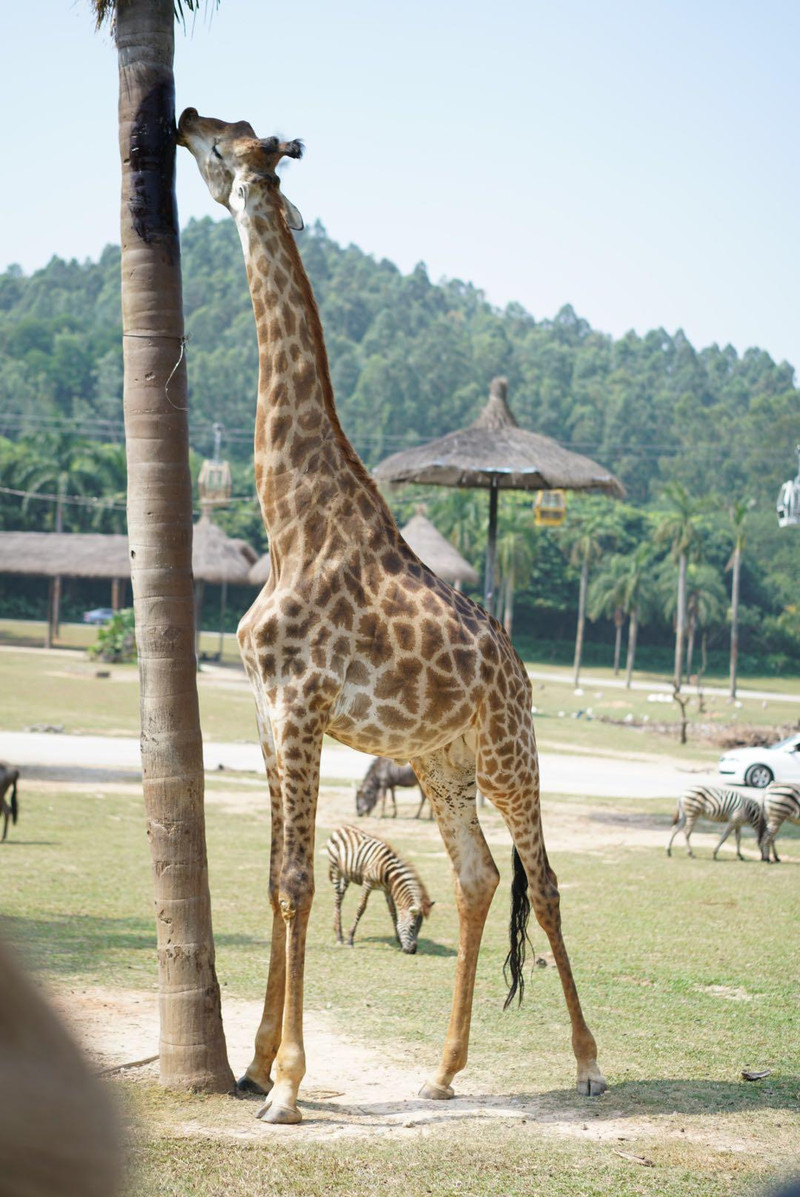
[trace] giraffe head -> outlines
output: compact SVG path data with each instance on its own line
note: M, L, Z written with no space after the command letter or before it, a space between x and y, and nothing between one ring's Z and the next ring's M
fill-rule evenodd
M192 153L213 198L235 214L244 211L252 197L264 188L274 189L279 195L289 228L302 229L303 223L299 211L279 192L279 181L275 170L282 157L300 158L304 150L299 140L281 141L276 137L259 139L250 124L244 121L228 123L209 117L201 117L194 108L186 108L181 116L178 125L177 141Z

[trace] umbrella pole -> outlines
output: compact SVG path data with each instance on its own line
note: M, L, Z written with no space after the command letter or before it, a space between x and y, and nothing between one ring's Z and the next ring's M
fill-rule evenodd
M488 613L493 614L494 581L496 550L498 499L499 490L496 479L492 477L490 486L489 503L489 520L486 559L484 597L484 608Z

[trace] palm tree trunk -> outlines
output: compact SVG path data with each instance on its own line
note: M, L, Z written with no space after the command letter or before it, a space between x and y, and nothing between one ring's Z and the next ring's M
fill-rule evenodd
M682 677L683 651L684 639L687 559L685 553L681 553L679 560L678 593L677 598L676 635L674 671L674 684L676 688L680 689Z
M730 651L730 685L729 694L731 701L735 700L737 689L739 622L739 604L741 557L741 549L739 543L734 548L732 571L731 626Z
M696 630L696 619L691 615L688 620L687 632L686 663L686 672L687 680L691 678Z
M626 669L626 688L631 688L632 676L634 665L638 628L638 610L633 608L630 614Z
M513 559L509 565L505 583L504 628L511 639L513 623L513 612L515 581Z
M234 1082L227 1060L214 955L204 822L204 775L196 680L191 558L192 518L179 240L174 185L173 0L117 0L116 33L120 74L119 130L122 165L121 237L125 420L128 468L128 527L140 678L141 741L145 811L154 872L161 1026L159 1056L163 1085L225 1092Z
M620 608L616 608L614 613L615 635L614 662L613 676L618 676L620 667L621 651L622 631L624 620L624 614Z
M578 618L576 633L574 664L574 674L573 685L577 690L579 683L585 623L586 600L588 579L588 556L585 556L582 562L580 580Z

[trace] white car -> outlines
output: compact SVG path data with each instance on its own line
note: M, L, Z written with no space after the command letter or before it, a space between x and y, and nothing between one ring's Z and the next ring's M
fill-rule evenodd
M738 748L725 753L719 760L718 771L724 778L736 784L743 784L757 788L764 788L774 781L782 783L793 782L800 783L800 734L796 734L768 747Z

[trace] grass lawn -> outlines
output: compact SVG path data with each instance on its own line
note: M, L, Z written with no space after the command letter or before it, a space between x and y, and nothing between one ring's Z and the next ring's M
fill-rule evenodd
M577 1097L565 1007L554 967L534 968L522 1008L501 1012L508 911L508 845L498 816L488 808L480 816L504 878L488 921L476 985L470 1060L457 1091L502 1095L520 1102L520 1117L452 1119L420 1130L376 1126L375 1134L300 1140L293 1132L253 1134L252 1107L226 1098L175 1095L133 1078L114 1082L132 1124L130 1195L315 1194L600 1194L751 1194L798 1165L800 1138L799 984L797 966L797 888L800 875L800 837L782 835L784 865L767 867L756 861L752 839L743 864L724 848L719 863L710 861L713 834L695 835L698 859L664 855L672 803L575 799L552 799L544 809L551 859L561 882L565 937L611 1091L595 1103ZM155 976L150 866L140 797L132 788L68 787L30 781L21 792L21 820L3 846L4 931L57 990L91 991L95 986L152 992ZM449 867L435 829L425 821L370 822L416 863L436 903L414 958L397 951L381 895L373 895L351 952L333 947L331 891L321 862L309 935L306 1000L309 1011L324 1011L344 1037L379 1048L385 1061L428 1073L441 1048L450 1002L457 930ZM225 996L259 1000L265 980L267 819L262 791L250 782L209 778L207 814L218 972ZM320 802L318 847L332 827L353 816L351 791L326 788ZM769 1079L749 1085L739 1075L746 1068L771 1068ZM548 953L536 924L530 929L537 954ZM344 918L351 918L356 898L348 892ZM222 1124L241 1127L241 1134L221 1134Z

